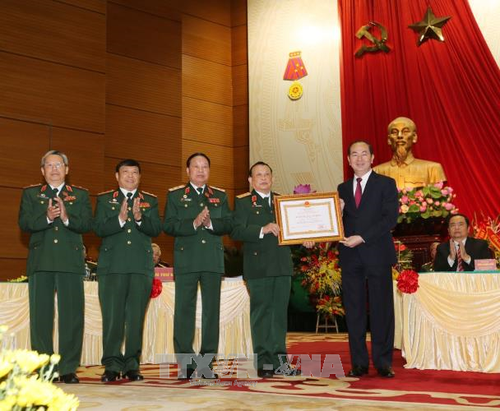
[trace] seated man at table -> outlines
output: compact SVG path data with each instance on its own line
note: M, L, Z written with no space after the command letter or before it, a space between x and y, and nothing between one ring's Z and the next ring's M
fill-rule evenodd
M432 242L430 246L429 245L430 258L431 256L430 261L427 262L421 265L420 272L433 272L434 270L434 263L437 251L437 247L441 244L438 242Z
M469 220L464 214L452 214L448 219L448 229L450 240L441 244L438 246L434 265L434 271L452 271L461 272L474 270L474 261L478 259L487 259L491 258L491 252L486 241L468 236L469 226Z
M171 265L164 261L161 261L161 249L159 245L155 243L152 243L151 246L152 246L153 254L153 261L155 268L164 268L171 267L169 266Z

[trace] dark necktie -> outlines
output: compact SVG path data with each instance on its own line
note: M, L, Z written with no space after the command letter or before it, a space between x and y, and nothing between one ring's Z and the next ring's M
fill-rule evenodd
M362 189L361 184L362 178L358 177L357 179L356 177L357 184L355 192L355 200L356 208L358 208L361 201L362 195Z
M457 272L462 272L464 271L462 255L461 254L460 243L457 249Z
M196 189L199 195L201 195L203 192L203 188L201 187L197 187Z
M132 198L133 194L132 192L129 192L126 194L127 198L127 202L130 204L132 202Z

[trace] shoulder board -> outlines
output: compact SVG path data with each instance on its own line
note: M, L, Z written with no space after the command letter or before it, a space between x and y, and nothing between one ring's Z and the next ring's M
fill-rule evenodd
M187 185L183 184L175 187L173 187L169 189L170 192L175 191L182 188L187 187L185 186Z
M239 198L243 198L251 195L251 192L248 192L241 194L235 197Z
M34 184L23 187L23 189L25 189L35 187L42 186L42 183L36 183L38 184Z
M222 192L225 192L225 190L221 188L213 186L210 186L210 188L212 188Z
M110 190L109 190L102 192L101 192L96 195L101 195L110 193L116 190L112 189Z
M90 191L87 188L80 186L72 184L68 185L73 188L73 187L79 189L87 191Z
M273 195L276 196L281 196L281 194L276 192L273 192Z
M142 193L153 197L156 198L157 198L157 195L147 192L143 190L141 190Z

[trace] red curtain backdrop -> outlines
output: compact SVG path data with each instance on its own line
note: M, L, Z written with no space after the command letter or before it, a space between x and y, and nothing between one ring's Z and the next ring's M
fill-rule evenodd
M338 0L342 34L341 78L343 147L357 139L367 139L373 143L376 164L389 160L392 154L387 142L387 126L392 119L399 116L411 117L417 125L418 142L414 147L415 157L440 162L443 166L450 186L454 188L457 195L456 202L461 211L472 218L475 214L496 217L500 211L500 95L500 71L487 46L466 0ZM387 28L390 53L365 54L361 59L353 56L363 42L355 37L357 29L371 21L379 22ZM429 5L437 17L453 16L443 28L444 42L430 40L417 47L418 35L407 26L422 19ZM345 161L345 176L353 175Z

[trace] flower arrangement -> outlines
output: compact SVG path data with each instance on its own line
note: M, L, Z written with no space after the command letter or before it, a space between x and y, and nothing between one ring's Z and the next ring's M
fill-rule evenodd
M55 354L49 357L45 354L39 354L34 351L1 349L0 354L0 410L48 410L69 411L78 409L79 401L73 394L68 394L51 383L58 374L53 371L61 356ZM0 329L0 342L3 348L3 336L8 328L3 325Z
M338 253L331 243L321 243L311 249L307 250L303 250L301 255L296 256L296 274L301 276L302 280L301 285L308 291L311 304L316 307L316 311L330 316L339 315L343 316L345 314L341 297L341 270L338 264Z
M398 189L399 197L399 214L397 222L400 223L404 222L411 223L420 218L424 219L435 218L444 218L451 214L456 214L458 210L452 201L457 196L453 192L452 188L448 186L444 186L443 182L429 185L422 188L408 188Z
M399 275L397 281L397 287L400 292L409 294L417 292L418 287L418 281L419 275L416 271L412 270L403 270Z
M397 263L393 266L392 271L393 280L397 280L400 273L404 270L412 269L413 267L412 263L413 257L413 252L409 249L401 241L393 239L397 257Z
M500 216L498 216L494 219L490 217L483 216L480 220L475 216L472 225L473 229L474 237L485 240L489 243L490 249L494 252L496 261L497 268L500 268Z
M9 279L8 282L15 283L23 283L28 282L28 277L24 275L21 275L21 276L14 279Z
M158 297L161 293L162 291L163 285L160 279L156 277L153 279L152 290L151 288L150 298L154 298Z

